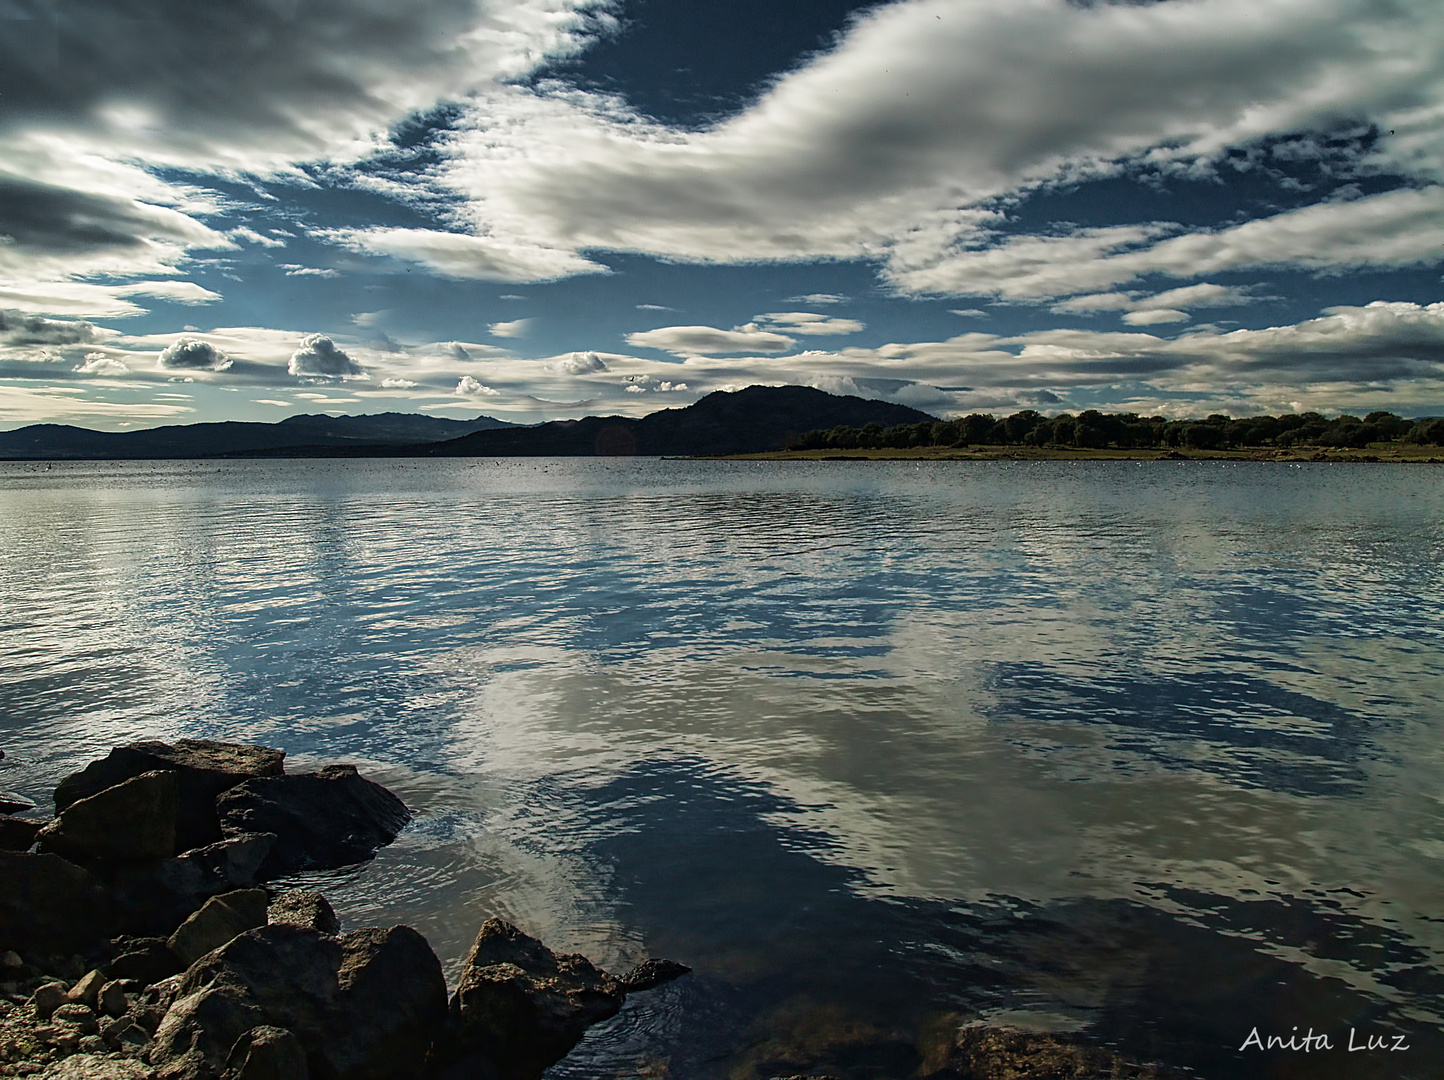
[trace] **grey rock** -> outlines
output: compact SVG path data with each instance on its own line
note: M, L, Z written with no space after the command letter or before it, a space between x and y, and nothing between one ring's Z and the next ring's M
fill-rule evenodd
M231 892L211 897L174 932L166 944L185 965L191 965L202 956L225 944L242 932L266 924L268 896L262 889L250 889Z
M579 1040L589 1026L617 1014L626 995L619 981L579 955L560 955L501 919L487 919L465 962L458 988L452 999L453 1055L476 1058L508 1080L539 1077L541 1072L562 1058Z
M230 1048L241 1035L265 1022L264 1014L235 987L211 985L179 998L173 1003L154 1036L150 1056L158 1080L213 1080L223 1072Z
M37 1080L148 1080L150 1072L142 1063L132 1060L111 1058L92 1053L83 1053L68 1057L52 1065L38 1076Z
M634 968L619 980L624 990L628 993L640 992L654 988L690 972L691 968L678 962L657 958L649 958Z
M391 842L410 819L410 811L391 791L360 776L353 765L331 765L313 773L248 780L221 795L216 804L222 831L227 837L244 833L274 833L277 838L258 874L262 880L305 869L337 868L370 859L379 848Z
M283 775L284 751L269 748L206 740L179 740L172 744L161 742L139 742L116 748L104 759L96 761L62 781L55 791L55 803L58 813L77 801L151 770L170 770L179 774L181 815L178 843L181 851L219 841L221 834L214 807L217 795L250 777Z
M131 1005L125 981L119 980L111 980L104 984L97 995L96 1011L110 1017L122 1017L129 1009Z
M179 782L175 772L157 770L145 773L68 805L58 818L39 832L36 840L42 852L53 852L80 863L115 864L170 858L176 854L176 832L179 803Z
M72 1025L83 1035L95 1034L98 1030L98 1021L93 1011L82 1003L70 1002L56 1008L51 1017L52 1022Z
M24 962L19 953L13 950L9 950L0 955L0 969L18 969L24 967Z
M174 975L146 987L139 993L126 1014L150 1035L155 1033L177 996L182 976Z
M110 938L114 916L110 899L94 874L56 855L0 851L0 950L14 949L37 955L79 952L98 942Z
M36 808L36 803L31 799L13 792L0 792L0 814L12 814L23 813Z
M123 1052L136 1052L148 1046L150 1042L150 1035L130 1016L123 1016L103 1021L100 1027L100 1036L109 1048Z
M75 983L69 990L67 995L69 1002L81 1004L90 1009L95 1009L98 993L107 980L105 975L98 970L92 970Z
M34 844L38 833L49 823L45 821L5 816L0 816L0 850L26 851Z
M110 874L111 890L116 902L118 923L127 933L146 936L169 935L209 897L256 884L258 871L275 837L269 835L242 834L159 862L121 866Z
M308 1080L309 1074L305 1052L296 1036L287 1029L266 1025L251 1029L242 1035L233 1046L227 1060L222 1080Z
M57 1008L70 1002L66 986L60 983L52 982L44 984L37 988L31 998L31 1002L38 1018L42 1020L49 1020Z
M423 1063L448 1024L447 988L441 964L423 936L408 926L397 926L387 929L371 928L354 931L341 937L342 960L338 973L338 997L325 1017L320 1050L329 1071L342 1080L390 1080L412 1074Z
M323 895L318 892L303 890L289 890L278 895L270 904L267 917L270 923L308 927L326 935L340 936L340 924L333 908Z
M105 968L106 974L116 980L132 980L146 986L182 971L185 966L170 949L166 939L157 937L126 938L114 958Z

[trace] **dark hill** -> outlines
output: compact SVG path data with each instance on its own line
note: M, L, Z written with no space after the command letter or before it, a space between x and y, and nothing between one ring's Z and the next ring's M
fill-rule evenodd
M761 452L783 448L790 439L811 430L842 425L860 427L872 422L887 426L931 421L936 418L906 406L849 396L839 396L802 386L765 387L753 386L736 392L717 391L684 408L662 410L640 419L612 416L554 421L532 427L482 431L442 443L412 449L418 454L480 456L707 455Z
M464 421L395 412L360 416L297 415L276 423L232 422L170 425L133 432L103 432L67 425L39 424L0 433L0 459L165 459L239 455L311 447L328 449L378 445L407 445L454 439L478 430L511 427L506 422L483 416Z

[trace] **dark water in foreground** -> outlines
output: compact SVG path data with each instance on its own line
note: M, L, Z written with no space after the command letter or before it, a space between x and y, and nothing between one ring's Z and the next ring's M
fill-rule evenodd
M697 975L635 999L554 1072L557 1077L759 1078L811 1070L857 1079L926 1073L929 1042L961 1016L1072 1031L1215 1078L1444 1076L1444 472L1426 467L1188 463L701 463L603 460L477 461L0 464L0 748L0 786L44 798L56 779L121 740L191 736L266 741L304 763L353 760L417 808L416 823L370 866L322 879L347 924L413 923L453 970L482 920L492 913L616 969L653 953L692 963ZM1333 1053L1238 1050L1256 1026L1261 1035L1328 1034ZM1403 1035L1408 1051L1347 1051L1354 1037Z

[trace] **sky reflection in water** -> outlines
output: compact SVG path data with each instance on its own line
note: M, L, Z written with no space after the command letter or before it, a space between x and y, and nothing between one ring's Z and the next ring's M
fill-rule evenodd
M0 466L0 744L7 750L0 785L42 796L58 777L125 738L194 736L257 739L287 748L295 762L354 759L419 810L417 823L373 864L325 880L348 922L407 921L419 926L453 968L484 916L501 913L560 946L620 966L653 952L692 962L698 977L634 1002L558 1074L627 1076L665 1060L676 1078L824 1068L851 1077L909 1074L931 1016L952 1010L1078 1028L1217 1076L1267 1075L1283 1058L1235 1053L1250 1027L1407 1030L1408 1060L1350 1057L1344 1076L1432 1076L1444 1008L1440 804L1444 486L1431 469L1182 463L713 463L588 461L152 463Z

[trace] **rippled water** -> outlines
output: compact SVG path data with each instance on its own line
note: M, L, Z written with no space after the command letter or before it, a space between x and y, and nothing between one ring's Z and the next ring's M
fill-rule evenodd
M1197 463L703 463L602 460L0 464L0 786L44 799L55 780L124 739L191 736L255 740L287 748L293 764L353 760L416 807L417 821L371 865L324 879L348 925L406 921L426 932L451 972L488 914L618 969L652 953L691 963L697 974L634 1000L553 1072L558 1076L764 1077L808 1070L852 1078L925 1075L938 1033L974 1016L1073 1031L1213 1077L1435 1077L1444 1073L1444 782L1444 473L1425 467ZM1331 1037L1403 1034L1409 1050L1326 1054L1238 1049L1252 1031L1287 1036L1295 1026Z

